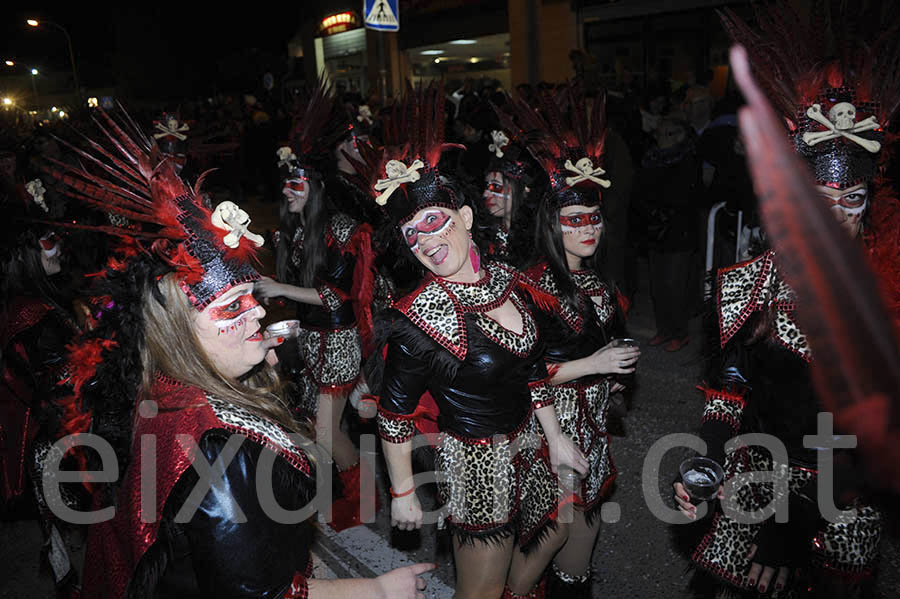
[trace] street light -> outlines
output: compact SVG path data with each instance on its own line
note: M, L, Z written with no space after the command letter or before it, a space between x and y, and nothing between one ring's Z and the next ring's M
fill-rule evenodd
M49 21L40 22L34 19L29 19L25 22L30 26L36 28L42 23L57 28L63 32L67 40L76 92L76 94L79 98L81 93L78 78L71 38L67 30L62 26L56 23Z
M3 105L8 106L13 104L13 103L12 99L8 97L4 97L2 101L3 103Z
M39 104L38 94L36 86L35 76L39 75L39 70L36 68L31 68L30 71L32 76L31 80L33 91L34 96L35 104Z
M5 62L6 66L13 67L11 66L15 66L15 62L11 60L6 60Z

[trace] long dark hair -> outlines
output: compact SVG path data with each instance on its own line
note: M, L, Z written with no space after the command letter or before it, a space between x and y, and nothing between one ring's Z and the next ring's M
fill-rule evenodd
M41 260L41 252L37 235L29 233L20 245L12 250L4 259L2 265L2 280L0 280L0 308L5 312L10 303L15 297L24 295L38 297L67 314L68 312L62 308L63 299L60 291L45 272Z
M535 236L535 245L539 259L545 259L561 290L561 300L568 303L574 310L580 310L580 305L578 288L570 273L563 241L563 235L559 221L560 207L558 200L552 192L544 194L537 213ZM582 269L594 271L603 281L608 283L601 269L603 250L606 240L606 222L604 217L604 234L601 238L598 248L594 255L582 261Z
M327 202L323 180L317 176L310 176L309 181L309 191L305 206L301 212L296 214L288 212L288 203L286 199L282 200L280 210L279 242L276 251L276 274L280 281L295 284L301 287L313 287L317 270L325 265L327 257L325 236L330 212ZM299 268L295 267L290 259L293 248L293 238L297 228L302 225L304 229L303 250L303 265Z

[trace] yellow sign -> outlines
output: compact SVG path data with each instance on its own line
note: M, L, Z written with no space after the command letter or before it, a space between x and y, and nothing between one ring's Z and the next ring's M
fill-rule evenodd
M359 27L359 21L355 13L351 11L347 11L329 16L323 19L320 25L320 33L323 37L355 29Z

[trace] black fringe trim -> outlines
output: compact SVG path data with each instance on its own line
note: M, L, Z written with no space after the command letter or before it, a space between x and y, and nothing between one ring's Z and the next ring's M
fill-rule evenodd
M526 556L532 552L547 539L550 535L558 530L558 525L554 518L548 518L548 520L542 524L526 539L519 538L519 548Z
M446 523L449 534L457 540L462 545L475 546L476 542L487 545L499 545L508 539L512 538L516 535L517 523L514 521L507 522L497 527L484 531L474 531L463 528L450 521Z

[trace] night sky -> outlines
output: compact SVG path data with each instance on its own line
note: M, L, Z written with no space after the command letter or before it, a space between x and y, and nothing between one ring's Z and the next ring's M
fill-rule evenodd
M24 23L27 18L46 19L63 25L71 34L81 87L107 87L117 84L124 95L145 98L183 98L209 94L215 91L252 91L266 70L282 74L288 71L287 42L297 31L302 20L302 1L287 11L273 6L272 12L256 9L253 4L245 4L238 10L193 7L184 2L111 7L103 13L94 3L68 3L52 9L33 10L3 9L2 42L3 60L14 59L21 68L33 66L67 72L71 71L65 35L51 27L31 28Z

